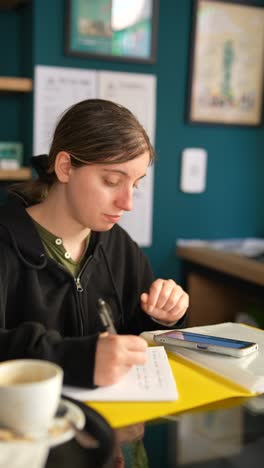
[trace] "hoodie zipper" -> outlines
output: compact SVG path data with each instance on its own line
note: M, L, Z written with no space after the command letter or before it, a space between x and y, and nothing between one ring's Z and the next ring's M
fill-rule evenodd
M94 255L90 255L84 264L81 270L76 278L74 278L75 283L77 291L77 293L82 293L84 290L83 286L82 286L80 278L84 270L88 264L91 260L93 256ZM80 304L79 303L80 311L80 319L81 331L82 337L84 334L84 326L82 314L82 308Z
M74 281L76 287L77 293L80 293L84 291L84 289L81 283L80 278L81 275L87 265L90 261L94 255L90 255L83 266L76 279L67 268L63 265L59 263L58 265L53 259L49 259L53 262L57 264L57 266L70 276ZM77 301L79 304L79 317L80 333L82 337L84 334L84 327L82 315L81 306L77 297Z
M82 292L83 292L83 288L80 281L80 277L79 275L76 279L75 277L75 282L77 290L79 293Z
M79 293L84 291L83 286L82 286L80 278L83 272L87 265L91 260L93 256L91 255L90 255L83 266L81 270L76 278L74 278L76 286L77 292L79 292Z

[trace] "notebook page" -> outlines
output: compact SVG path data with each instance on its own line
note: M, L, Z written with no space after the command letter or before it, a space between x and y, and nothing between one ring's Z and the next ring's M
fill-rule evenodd
M178 394L175 380L172 373L164 347L160 346L147 348L147 362L143 365L137 365L132 367L124 377L116 384L91 390L75 387L63 386L63 394L82 401L174 401L178 399Z

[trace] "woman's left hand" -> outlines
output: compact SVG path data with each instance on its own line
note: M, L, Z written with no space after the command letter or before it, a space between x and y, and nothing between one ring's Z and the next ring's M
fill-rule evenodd
M189 305L189 296L182 288L171 279L166 280L160 279L156 279L152 284L148 293L142 293L140 298L141 300L141 307L146 313L155 319L168 325L181 319L185 313Z

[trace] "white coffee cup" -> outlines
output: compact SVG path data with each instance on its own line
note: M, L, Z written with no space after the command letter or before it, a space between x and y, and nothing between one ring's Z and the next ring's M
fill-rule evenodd
M19 433L33 437L39 437L46 433L58 406L62 389L63 371L59 366L50 362L41 360L17 359L0 363L0 426L13 430Z

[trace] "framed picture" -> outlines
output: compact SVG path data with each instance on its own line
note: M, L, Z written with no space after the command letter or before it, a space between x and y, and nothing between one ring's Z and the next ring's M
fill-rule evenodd
M194 22L191 57L191 70L188 106L188 120L194 123L206 123L256 126L261 125L263 102L264 50L264 6L254 6L248 2L221 0L195 0Z
M66 53L69 55L82 56L106 59L136 62L151 63L155 62L156 50L157 16L158 0L67 0L66 7Z

